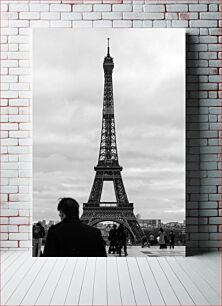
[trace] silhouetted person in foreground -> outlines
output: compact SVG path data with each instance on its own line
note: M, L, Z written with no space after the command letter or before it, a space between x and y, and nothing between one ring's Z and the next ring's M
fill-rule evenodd
M74 199L70 198L64 198L60 200L57 208L61 219L61 222L49 228L45 246L43 256L48 257L103 257L107 256L104 244L104 241L102 237L99 229L86 225L81 222L79 218L79 205Z
M127 253L127 233L123 225L124 224L120 224L117 230L117 235L118 247L118 251L120 257L121 255L121 251L123 246L124 250L125 256L129 255Z
M174 250L175 239L175 235L173 231L171 231L170 234L170 249L173 248Z

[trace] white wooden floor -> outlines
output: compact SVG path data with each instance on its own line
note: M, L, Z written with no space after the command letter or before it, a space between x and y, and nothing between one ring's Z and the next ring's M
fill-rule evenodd
M220 253L212 253L191 257L173 257L151 258L139 257L117 258L113 257L107 258L31 258L30 253L21 251L11 252L1 252L1 300L0 305L119 305L214 305L221 305L221 260Z

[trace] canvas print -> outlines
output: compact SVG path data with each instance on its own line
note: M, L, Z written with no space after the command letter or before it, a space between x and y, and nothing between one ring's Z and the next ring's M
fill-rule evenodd
M34 142L33 153L34 168L33 201L33 256L56 257L76 256L80 257L163 256L183 256L185 252L185 69L185 33L183 29L34 29L33 34L33 135Z

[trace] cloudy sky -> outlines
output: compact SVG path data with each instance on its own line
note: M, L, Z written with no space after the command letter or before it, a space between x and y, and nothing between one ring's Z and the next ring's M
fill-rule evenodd
M34 148L34 196L33 219L58 219L57 205L59 197L72 196L81 204L88 201L95 174L94 167L98 161L101 127L104 79L102 66L107 44L106 38L110 37L110 52L114 60L113 80L115 117L119 162L123 168L122 175L129 201L134 203L134 214L140 213L142 218L156 218L166 221L184 221L185 209L185 35L183 29L77 29L73 30L61 29L35 29L33 35L33 64L34 68L33 91L33 110L34 122L33 126ZM113 189L111 185L106 185L101 196L105 200L113 199Z

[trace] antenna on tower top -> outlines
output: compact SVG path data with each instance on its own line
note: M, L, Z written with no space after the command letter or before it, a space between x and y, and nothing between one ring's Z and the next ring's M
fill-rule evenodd
M110 56L109 50L110 52L109 42L110 38L107 38L108 43L107 52L107 56Z

